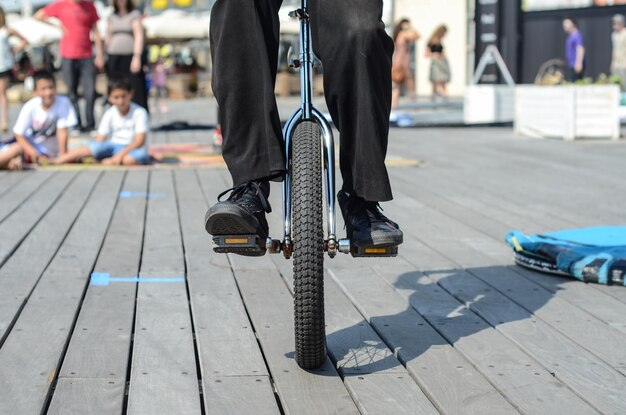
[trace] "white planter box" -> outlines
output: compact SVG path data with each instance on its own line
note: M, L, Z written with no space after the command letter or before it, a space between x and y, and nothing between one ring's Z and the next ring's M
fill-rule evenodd
M470 124L513 122L515 114L514 108L515 92L515 87L506 85L469 85L466 90L464 101L464 123Z
M620 95L620 88L616 85L584 86L529 86L525 85L516 87L515 100L515 132L522 135L543 138L559 138L567 140L573 140L577 138L602 138L619 139L620 133L619 107Z

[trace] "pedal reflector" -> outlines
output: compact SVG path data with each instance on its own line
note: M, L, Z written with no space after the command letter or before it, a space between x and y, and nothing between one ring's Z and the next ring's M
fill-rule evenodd
M388 249L386 248L365 248L364 251L365 254L383 254L388 253Z
M266 252L266 240L258 237L257 235L218 235L213 237L213 250L218 253L233 253L250 256L263 256Z
M248 244L255 242L250 240L253 238L224 238L224 243L228 245L231 245Z
M398 246L378 247L369 247L361 248L354 245L351 250L352 257L396 257L398 253Z

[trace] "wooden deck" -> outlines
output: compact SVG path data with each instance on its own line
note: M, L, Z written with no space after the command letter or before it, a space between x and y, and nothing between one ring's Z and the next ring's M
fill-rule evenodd
M626 288L600 286L528 272L513 265L510 249L501 241L509 229L537 232L592 225L623 224L626 201L626 143L592 142L569 143L515 138L508 129L393 130L389 154L425 162L417 167L390 167L396 201L384 205L385 213L400 223L406 234L399 258L381 260L327 259L326 290L329 359L320 371L301 371L294 362L291 262L279 256L256 258L213 254L202 224L206 208L229 183L224 169L50 170L0 174L0 414L392 414L626 414ZM279 234L280 190L273 187L271 229Z

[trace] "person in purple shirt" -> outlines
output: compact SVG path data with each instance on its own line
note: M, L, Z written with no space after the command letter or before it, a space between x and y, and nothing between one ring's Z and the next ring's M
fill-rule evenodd
M563 26L564 30L568 35L566 40L565 51L567 67L567 70L565 75L568 82L573 82L577 80L583 79L584 75L585 51L583 39L582 35L578 29L577 22L570 18L563 19Z

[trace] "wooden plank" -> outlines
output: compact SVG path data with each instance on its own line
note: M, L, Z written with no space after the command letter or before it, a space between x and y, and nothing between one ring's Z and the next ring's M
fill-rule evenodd
M577 153L572 158L570 154L561 152L561 158L547 157L540 152L527 151L533 149L527 146L520 147L513 152L504 152L489 146L478 150L484 153L486 157L493 157L497 151L497 156L518 165L533 165L536 174L545 177L545 183L557 182L562 185L551 189L554 194L563 197L561 201L567 199L570 190L585 192L583 185L593 182L606 190L617 189L626 190L618 172L611 165L616 167L617 163L607 163L606 157L595 158L583 153ZM597 169L598 164L603 165L604 169ZM606 174L612 169L616 174ZM607 204L607 207L618 207ZM624 169L619 169L622 173ZM555 176L553 172L558 172Z
M360 410L366 413L376 413L380 404L384 402L392 413L438 413L424 393L411 378L409 373L351 302L342 292L335 281L327 277L325 281L325 303L327 346L329 354ZM293 292L291 275L285 281ZM360 269L365 273L373 271Z
M89 172L78 177L61 195L57 203L52 206L49 211L26 238L15 252L0 270L0 284L3 288L4 295L0 298L0 345L8 333L7 329L13 324L25 302L39 279L59 248L84 205L99 175L95 172Z
M31 172L16 171L18 172L0 172L0 198L4 193L8 191L13 187L16 186L19 182L29 176Z
M626 333L626 318L623 314L626 304L608 295L585 284L570 278L565 278L550 276L525 270L516 270L515 272L523 275L562 298L579 307L600 320L622 333Z
M516 205L518 210L525 210L542 212L557 216L562 216L572 219L579 220L584 217L579 212L593 212L597 214L603 210L603 206L599 206L595 201L605 199L600 195L589 195L589 190L598 186L588 186L589 181L583 176L578 178L582 180L573 186L564 187L560 179L564 174L556 173L555 169L544 169L541 174L537 173L534 164L525 169L523 174L517 174L523 167L519 166L504 152L497 157L483 155L478 150L475 143L464 144L459 141L453 152L445 151L434 168L420 171L420 180L424 180L433 175L439 175L451 181L460 181L475 189L478 195L485 193L497 195ZM555 190L566 188L571 192L566 195L556 195ZM406 148L407 155L417 151L417 149ZM566 202L576 200L576 209L572 209L571 203ZM426 153L433 153L429 148ZM585 171L578 168L579 173ZM419 155L424 158L424 153ZM571 162L576 165L576 160ZM596 220L602 220L596 216ZM462 158L457 156L463 154ZM515 170L510 168L516 166Z
M553 229L565 228L575 226L576 222L568 220L557 212L549 213L534 209L534 204L525 204L521 206L519 201L512 201L506 198L506 193L491 193L473 180L462 177L445 177L437 173L425 172L423 180L415 181L410 181L399 171L392 171L391 175L395 183L401 183L404 189L414 189L421 201L424 195L435 194L467 210L492 218L513 228L522 229L526 232L538 233Z
M77 321L78 330L73 335L60 372L60 377L67 377L87 379L94 378L110 378L125 379L128 363L128 357L136 291L136 283L111 283L105 286L89 285ZM93 272L105 273L113 277L132 277L138 275L143 238L146 197L133 197L119 199ZM122 187L122 191L142 193L147 192L148 171L132 171L127 174Z
M355 400L357 407L362 414L409 414L438 413L431 404L417 406L414 397L424 395L422 391L411 377L407 374L385 372L387 373L372 373L364 375L350 374L344 378L345 385Z
M335 282L330 278L325 279L325 308L327 328L327 345L330 355L359 408L366 413L378 413L378 405L384 404L391 413L422 414L438 413L419 386L414 382L406 369L349 300L343 294Z
M123 176L123 172L110 172L102 177L57 254L45 272L0 351L0 382L3 386L0 390L0 413L13 414L28 414L41 412L45 405L73 327L78 308L91 271L94 265L113 211Z
M459 354L415 312L411 310L404 300L376 276L369 267L363 266L363 260L340 257L325 262L331 273L339 281L339 276L352 275L356 281L365 281L354 290L343 290L362 314L368 317L367 313L355 299L355 291L369 302L377 302L376 311L380 313L382 308L389 310L390 318L377 314L374 319L368 319L376 331L397 355L408 371L438 409L445 413L517 413L509 403ZM342 316L351 314L349 310L337 305L342 303L341 296L336 295L337 287L332 280L326 283L327 330L329 340L335 339L336 335L331 328L334 322L335 332L341 332L341 327L349 327L349 321ZM378 401L383 402L387 399L400 403L403 399L394 394L387 397L368 396L368 389L378 382L388 382L390 377L373 375L372 381L366 376L362 376L365 381L348 386L348 382L355 382L350 375L344 379L356 402L365 402L365 408ZM287 283L291 286L292 263L279 256L272 256L273 261L280 270ZM275 232L281 228L281 215L269 215L270 227ZM383 293L385 288L392 291L392 295L403 303L394 307L393 300L390 305ZM273 206L280 206L280 189L273 187L271 197ZM335 356L344 356L340 341ZM403 372L395 381L403 383L407 381ZM379 385L378 392L385 391L388 385ZM405 390L403 384L399 384L395 392ZM371 280L380 283L370 290ZM387 265L392 260L376 261ZM338 217L338 229L341 229L341 217ZM329 342L329 350L332 354L333 345ZM373 413L377 412L375 406L370 408ZM424 342L434 345L430 349ZM355 320L351 322L358 326L359 322ZM382 354L378 348L377 354ZM365 390L359 391L360 386ZM335 361L342 359L335 357ZM427 366L429 371L425 372Z
M569 209L559 209L559 214L531 211L526 206L520 208L513 205L504 213L500 209L509 202L500 197L490 197L486 192L476 188L472 188L473 183L469 181L462 182L464 175L457 175L454 180L444 179L437 173L428 179L429 185L428 190L434 192L445 198L472 210L493 217L502 217L504 222L511 228L523 229L527 233L539 233L551 230L568 228L585 225L585 223L566 219ZM626 304L626 287L609 287L598 285L590 285L589 287L602 292ZM500 239L503 234L495 234L490 226L482 229L496 239ZM424 186L420 186L420 198L424 197ZM394 179L403 180L401 175L394 175ZM473 220L465 220L466 224L473 225ZM419 186L416 182L411 182L410 187ZM558 283L567 282L567 279L560 279ZM589 308L594 309L593 302ZM524 217L530 218L524 222ZM408 180L403 183L409 185ZM583 302L576 305L584 305ZM437 206L441 210L441 205Z
M407 374L406 370L396 358L393 353L380 338L358 311L343 294L335 282L326 275L324 283L327 347L331 357L342 377L352 374L387 373Z
M230 255L236 278L271 372L285 414L329 414L333 413L358 414L358 411L329 358L319 370L304 371L298 367L293 357L294 341L293 312L293 298L268 258L251 259Z
M56 201L70 182L75 177L75 173L62 173L54 176L52 180L46 182L44 186L23 204L19 210L8 216L8 219L0 223L0 266L2 266L30 231L47 211Z
M125 387L125 379L121 381L114 379L92 379L70 378L60 378L56 386L54 397L47 412L48 415L53 415L120 414L122 409L118 404L118 397L124 395Z
M475 311L521 347L551 372L553 376L566 384L602 413L623 413L626 409L626 402L617 393L626 386L626 378L620 373L573 341L563 335L540 319L532 318L529 313L486 285L479 282L468 273L456 273L451 276L438 272L435 277L439 284L456 297L465 302Z
M219 415L223 414L244 415L248 414L271 415L280 413L276 401L272 392L272 385L268 376L218 376L203 378L204 388L206 413ZM273 403L269 400L270 397L274 400Z
M600 285L592 287L596 289L603 293L612 297L623 303L626 303L626 286L621 286L615 285L609 286Z
M128 401L128 414L172 413L183 414L199 414L201 410L191 318L185 281L185 268L177 205L171 171L152 171L149 187L149 193L160 196L149 198L148 203L140 278L149 278L163 282L140 282L138 287L130 386ZM182 282L167 282L169 278L175 281L182 278Z
M128 366L136 292L136 283L112 283L106 286L90 285L87 290L70 343L60 370L59 383L66 386L56 389L51 406L57 405L69 412L88 414L122 413L125 389L116 386L125 385ZM137 193L138 197L120 198L117 205L95 267L94 271L108 274L112 277L123 277L136 276L138 272L142 245L146 200L145 195L147 191L148 171L130 171L126 177L121 191ZM107 402L106 409L97 404L86 413L84 400L95 403ZM115 386L101 388L92 385L109 385L109 381Z
M473 265L481 263L478 259L484 254L467 246L462 250L462 242L446 240L450 234L463 241L466 236L473 238L473 244L477 240L482 240L478 232L472 232L463 223L446 217L441 213L424 207L419 213L421 220L419 236L427 240L429 245L452 260L446 265L445 269L426 273L440 285L475 311L526 351L558 378L603 412L618 413L626 409L622 400L606 398L603 393L598 394L602 389L608 395L616 394L612 387L620 388L626 386L626 379L614 369L541 320L533 318L531 312L523 309L467 272L457 269L458 264L471 270ZM441 236L441 229L453 228L455 233L449 232ZM485 243L490 239L483 236ZM401 213L397 212L399 218L403 218Z
M366 382L357 381L351 383L349 390L358 407L366 413L377 413L379 403L385 403L392 413L432 413L436 412L432 404L411 378L409 374L369 325L358 311L343 294L334 281L327 279L325 283L325 295L327 343L328 351L340 374L346 377L346 387L351 374L359 374ZM292 263L277 256L276 261L288 286L292 290ZM280 227L280 215L273 215L269 217L271 228L277 232ZM279 206L278 200L280 193L277 185L272 188L272 205ZM214 194L218 189L209 185L210 191ZM387 373L391 376L380 376ZM406 391L412 391L407 396Z
M484 233L474 229L480 221L479 215L466 210L459 210L444 200L436 197L424 197L428 192L422 189L420 193L421 199L430 201L438 212L421 211L425 223L439 223L446 220L442 213L456 220L448 220L455 229L456 237L462 241L467 240L472 242L464 249L465 255L461 258L457 257L457 262L466 267L472 266L470 273L491 285L510 298L550 324L555 328L589 350L620 371L624 370L624 360L612 351L620 347L626 341L626 337L605 326L602 321L606 322L622 332L626 329L626 319L619 316L626 313L626 308L616 300L570 279L548 277L518 268L505 267L510 263L510 251L501 244L497 250L485 251L473 248L478 244L484 247L491 235L495 241L499 232L491 228L489 223L480 226ZM452 243L447 240L445 252ZM538 285L548 285L549 291ZM499 259L496 265L493 258ZM606 345L599 349L598 344ZM592 317L595 313L600 319ZM434 241L433 237L429 237L429 241ZM528 278L520 278L520 274ZM528 279L538 283L533 284ZM439 250L444 253L443 248Z
M323 367L314 371L303 371L293 359L294 341L293 312L293 298L276 269L268 257L258 258L250 258L234 255L227 256L233 266L235 278L262 349L284 412L288 414L358 413L357 409L331 361L327 359ZM220 171L199 170L198 174L209 204L213 204L217 195L225 186Z
M175 183L180 211L181 227L184 245L190 296L204 390L203 396L207 413L250 413L275 414L279 412L265 363L241 298L226 256L213 253L209 237L202 225L202 219L207 207L195 170L180 170L175 172ZM248 398L241 399L242 394Z
M429 398L441 412L451 414L504 414L517 412L495 388L459 353L435 330L396 292L366 265L352 264L353 260L349 258L336 258L331 262L329 271L383 339L395 352L399 359ZM390 267L388 261L375 261L380 267Z
M12 177L23 178L18 185L14 186L0 197L0 223L4 220L35 192L41 188L54 174L51 172L37 172L27 175L22 174Z
M393 266L374 266L381 276L405 298L411 306L487 378L521 413L594 413L594 409L567 388L532 358L461 303L445 291L427 276L405 261L397 259ZM429 259L426 252L412 252L425 264L426 269L439 269L429 266ZM413 242L405 241L405 251L409 245L414 246Z
M553 217L538 213L538 214L534 216L536 222L540 223L544 229L552 226L557 228L562 227L567 227L567 223L561 222ZM492 237L499 240L502 236L497 234L494 230L489 227L483 228L483 230ZM448 186L450 193L456 193L461 188L465 186L465 184L459 185L454 185L450 182L452 186ZM590 287L606 294L612 294L611 290L595 285L591 285ZM503 253L499 256L506 261L502 263L510 263L510 253ZM491 216L493 213L493 208L484 204L483 210ZM569 222L569 227L574 226L580 226L585 224L581 222ZM467 216L469 215L463 215L465 223L472 223L473 219ZM567 286L574 284L571 280L568 284L566 279L560 279L559 282L564 282ZM568 214L568 208L560 211L564 217ZM593 306L596 301L588 302L589 309L593 309ZM626 290L617 290L616 292L622 292L626 293ZM559 291L561 291L566 291L568 287L561 287L565 289ZM441 209L442 205L438 205L437 208ZM583 303L577 303L577 305L583 305ZM520 209L522 214L524 209ZM494 203L493 205L498 205L498 203ZM561 294L560 292L556 294Z
M508 267L485 267L469 269L470 273L495 288L538 317L613 367L626 375L626 359L613 352L626 342L626 336L613 328L609 327L600 320L571 303L525 278L520 278L519 272Z

